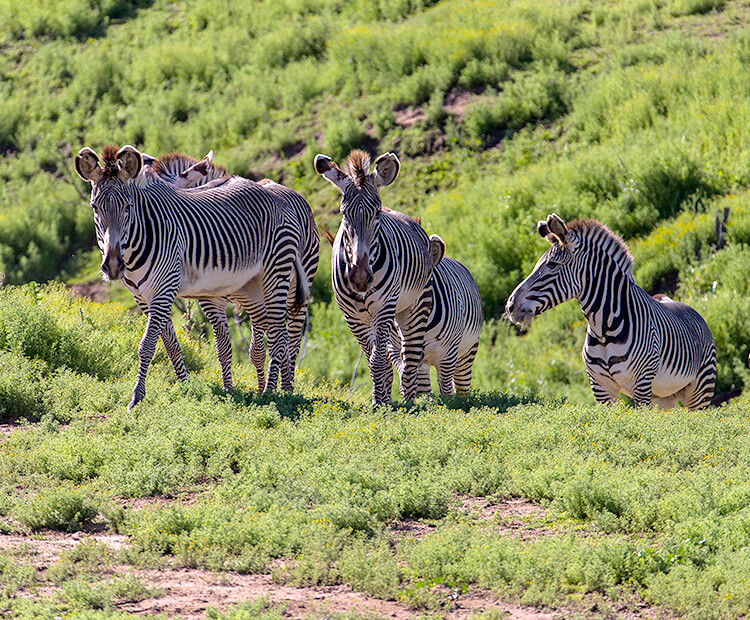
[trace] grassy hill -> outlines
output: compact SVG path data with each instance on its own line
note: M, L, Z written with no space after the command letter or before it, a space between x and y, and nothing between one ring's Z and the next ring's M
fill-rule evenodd
M546 244L534 235L534 224L553 210L566 218L599 218L632 244L638 282L652 293L665 291L701 309L719 344L719 392L740 388L746 383L749 334L744 266L748 264L750 156L747 3L700 0L593 2L358 1L292 0L285 2L43 2L28 6L15 0L2 0L1 50L0 187L0 268L9 284L56 279L74 283L97 278L91 216L86 207L87 187L72 173L72 156L81 147L131 143L152 154L178 149L200 157L210 149L235 174L276 177L309 198L320 224L337 226L337 195L311 170L314 153L324 152L341 161L352 147L396 152L402 160L402 178L383 192L384 204L422 218L425 228L444 237L450 254L468 265L480 286L488 321L476 369L476 386L482 389L539 389L590 402L579 358L582 315L574 309L554 311L521 339L499 320L507 295L533 265ZM330 299L328 256L325 249L314 291L312 334L304 363L315 374L348 381L359 353ZM730 208L725 248L716 252L715 212ZM126 303L128 296L111 288L114 298Z

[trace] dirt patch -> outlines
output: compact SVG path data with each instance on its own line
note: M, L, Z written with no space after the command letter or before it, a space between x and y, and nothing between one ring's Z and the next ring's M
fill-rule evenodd
M271 575L245 575L229 572L221 573L185 568L168 568L140 570L124 565L109 565L102 572L103 581L115 574L119 577L136 577L156 594L137 602L114 603L119 610L136 615L164 614L168 617L179 617L185 620L203 619L209 606L225 611L232 605L265 597L272 605L284 605L286 616L294 618L320 617L340 613L374 614L378 616L405 620L419 615L417 611L400 602L377 599L352 590L349 586L298 587L274 583ZM44 570L59 560L62 553L71 550L84 541L94 540L117 551L128 546L128 539L123 535L78 533L72 535L54 532L47 532L36 535L0 535L0 551L23 556L38 570ZM554 616L552 612L506 603L489 591L473 587L462 594L441 586L440 596L443 601L442 618L464 618L472 614L492 610L518 620L551 620ZM56 587L40 584L33 589L19 592L22 597L55 596ZM419 532L426 525L413 525Z
M108 299L108 289L106 284L100 280L95 280L93 281L74 285L70 287L74 294L80 297L84 297L98 303L105 303Z
M518 498L495 502L490 502L486 498L466 497L456 497L458 503L458 509L476 520L487 521L488 524L499 528L500 532L510 534L518 537L522 540L534 540L543 536L552 536L566 533L546 526L547 515L543 508L523 498Z

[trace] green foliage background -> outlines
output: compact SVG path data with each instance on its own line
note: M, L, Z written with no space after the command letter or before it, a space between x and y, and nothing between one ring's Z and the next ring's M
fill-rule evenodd
M541 389L590 402L579 359L581 313L557 309L521 338L499 321L507 295L531 268L546 244L534 234L535 222L554 210L566 218L593 217L603 221L632 244L638 282L651 292L667 292L702 309L719 342L719 391L742 388L748 378L744 270L750 233L747 187L750 182L750 40L744 3L716 0L541 1L406 0L352 1L315 0L186 2L107 0L24 2L1 0L0 73L0 268L9 284L56 279L73 283L97 278L91 217L86 207L88 188L72 172L72 156L83 146L130 143L152 154L178 149L199 157L212 148L233 174L274 177L300 191L312 204L319 224L337 227L337 194L311 170L314 153L324 152L341 161L351 148L396 152L402 160L402 178L383 192L384 204L421 218L426 229L445 238L449 253L468 265L480 286L488 322L474 376L480 389ZM316 374L349 382L359 352L331 301L327 249L315 284L311 340L303 363ZM730 207L726 249L715 252L715 212ZM127 296L110 286L110 296L127 303ZM355 383L368 381L363 363Z

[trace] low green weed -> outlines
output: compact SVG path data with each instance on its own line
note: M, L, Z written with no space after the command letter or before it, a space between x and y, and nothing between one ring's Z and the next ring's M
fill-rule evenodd
M93 521L99 513L96 504L82 492L62 490L57 491L51 490L31 499L19 516L23 523L33 530L50 529L72 532L78 531Z

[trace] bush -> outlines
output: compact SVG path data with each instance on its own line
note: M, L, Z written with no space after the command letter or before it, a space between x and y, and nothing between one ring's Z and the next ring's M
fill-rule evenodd
M51 490L33 498L20 516L22 522L33 530L50 529L71 532L79 531L94 520L98 516L99 511L95 503L85 494L79 491L61 490Z

